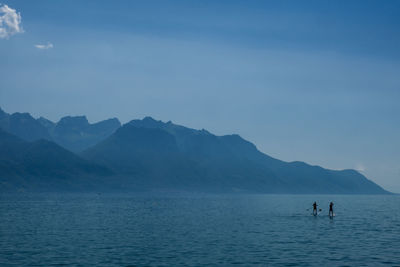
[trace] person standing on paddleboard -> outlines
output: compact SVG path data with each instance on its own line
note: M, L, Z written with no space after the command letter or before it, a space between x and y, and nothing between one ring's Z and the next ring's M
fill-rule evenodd
M313 215L316 216L317 214L317 204L315 201L313 204Z
M333 217L334 213L333 212L333 204L334 206L333 202L330 202L329 207L329 216L332 217Z

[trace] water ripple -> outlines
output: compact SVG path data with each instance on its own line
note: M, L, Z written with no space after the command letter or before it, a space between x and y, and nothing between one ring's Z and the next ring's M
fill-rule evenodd
M226 265L263 266L267 265L280 266L400 266L400 198L396 196L295 196L285 195L215 196L151 196L70 194L58 195L42 194L38 195L12 195L0 196L0 266L61 266L66 265L89 266L195 266ZM320 216L314 217L307 210L315 199L324 208ZM332 221L324 210L330 201L334 201L337 215Z

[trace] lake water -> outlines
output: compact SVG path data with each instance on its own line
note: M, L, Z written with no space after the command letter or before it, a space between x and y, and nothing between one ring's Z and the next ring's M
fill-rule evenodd
M77 194L39 194L35 195L0 195L0 266L38 266L67 265L90 266L216 266L244 265L269 266L400 266L400 196L276 195L221 195L135 196L124 194L119 195ZM323 210L320 216L314 218L308 210L315 200ZM336 217L332 220L328 218L328 203L334 201Z

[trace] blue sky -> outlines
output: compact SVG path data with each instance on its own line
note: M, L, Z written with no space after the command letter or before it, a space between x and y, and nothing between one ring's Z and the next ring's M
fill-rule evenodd
M85 114L92 122L115 116L123 122L149 115L162 120L168 120L194 128L204 128L218 135L236 133L256 144L260 150L272 156L288 161L299 160L333 169L355 168L388 190L400 192L400 52L400 3L396 1L77 1L73 0L43 1L19 1L3 0L2 4L10 7L20 14L23 31L0 39L0 106L7 112L25 111L57 121L61 116Z

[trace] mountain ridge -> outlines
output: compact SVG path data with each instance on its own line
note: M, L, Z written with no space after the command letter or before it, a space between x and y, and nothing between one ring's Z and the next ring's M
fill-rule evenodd
M325 169L318 166L312 166L302 162L285 162L271 157L258 150L255 145L237 135L216 136L205 130L197 130L167 122L158 121L146 116L143 120L133 120L125 124L112 135L97 145L84 151L81 155L86 158L96 162L100 159L108 163L110 168L119 169L142 175L142 179L167 187L176 187L174 183L170 185L159 176L153 172L151 168L157 168L156 164L149 167L145 164L133 167L128 164L124 164L124 160L128 158L141 159L151 157L158 162L162 162L165 151L149 149L145 152L153 151L151 155L142 153L125 147L130 141L125 139L136 135L136 142L143 144L151 144L151 140L147 140L145 136L138 133L145 131L152 134L160 130L174 138L174 152L169 155L170 167L178 165L175 170L161 166L164 171L162 175L173 176L188 188L199 186L199 180L206 189L214 186L222 191L231 191L235 188L244 191L252 191L272 193L354 193L358 190L363 193L385 193L386 191L356 171L343 170L339 171Z
M66 116L61 118L58 122L54 122L43 117L39 117L38 119L33 118L29 113L17 113L9 114L5 112L0 107L0 128L21 138L27 141L35 141L40 139L44 139L53 141L65 148L74 152L80 152L106 138L122 125L117 118L112 118L94 123L90 123L85 116Z
M255 145L236 134L217 136L204 129L198 130L175 124L170 121L164 122L148 117L132 120L121 126L119 120L115 118L90 124L85 116L66 116L56 123L41 117L35 120L27 113L8 114L0 109L0 175L0 179L19 187L38 189L38 185L28 186L29 182L35 183L35 175L41 179L42 187L44 181L50 182L49 190L58 190L63 182L59 178L65 177L77 183L80 187L105 190L111 188L130 191L151 190L193 191L223 193L241 192L251 193L334 194L387 194L388 192L355 170L330 170L317 166L313 166L301 161L286 162L272 157L258 150ZM20 135L35 133L24 140L12 133L6 134L8 128ZM70 184L66 187L73 191L77 189ZM29 164L31 159L37 160L34 165ZM30 127L40 130L30 132ZM88 181L80 177L92 177ZM15 124L10 124L10 120L16 120ZM51 176L53 180L45 180ZM74 144L76 149L70 149ZM11 119L13 115L18 119Z

